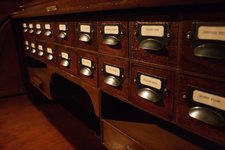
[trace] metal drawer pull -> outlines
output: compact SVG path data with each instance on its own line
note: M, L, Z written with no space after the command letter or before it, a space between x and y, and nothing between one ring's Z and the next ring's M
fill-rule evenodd
M79 38L79 41L85 42L89 42L91 39L90 35L88 34L81 34Z
M28 33L33 34L34 32L34 30L32 29L28 31L30 32Z
M51 30L50 32L49 30L45 32L45 36L49 37L51 34Z
M210 109L203 107L193 107L189 109L189 116L193 118L203 122L210 125L217 127L223 127L225 124L225 120L223 116L216 112Z
M105 76L104 82L109 85L116 87L120 86L121 82L115 77L110 75L106 77Z
M103 40L103 43L107 45L113 45L111 46L116 45L121 41L117 38L118 37L113 36L105 36Z
M37 30L36 33L38 35L40 35L42 31L41 30Z
M53 61L53 55L49 54L47 55L47 59L51 61L52 59Z
M139 48L147 50L159 51L160 50L164 47L163 43L160 41L155 39L151 39L150 38L146 39L140 42L142 43L139 44Z
M138 90L138 95L143 98L152 102L156 102L155 103L160 101L161 100L161 96L160 95L149 88L142 88Z
M44 54L44 52L43 51L39 51L38 54L39 56L43 56Z
M64 59L64 60L61 61L61 65L64 67L68 67L69 65L69 61Z
M65 32L61 32L58 37L62 39L65 39L67 37L67 33Z
M86 67L82 67L84 68L81 68L80 73L86 76L91 76L93 73L90 68Z
M35 54L33 53L36 53L36 51L37 50L33 49L32 48L31 53Z

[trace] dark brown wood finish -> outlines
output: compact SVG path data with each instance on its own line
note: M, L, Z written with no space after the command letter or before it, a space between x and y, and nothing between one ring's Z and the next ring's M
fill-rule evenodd
M131 89L131 96L130 101L135 105L139 107L152 114L162 117L167 120L172 120L173 109L174 95L175 75L175 73L171 71L167 71L160 69L154 68L150 66L146 66L142 64L136 64L132 63L131 66L131 75L130 79ZM152 102L143 98L138 95L138 84L142 85L140 82L140 75L138 79L138 74L143 75L145 75L149 77L152 77L161 81L161 88L159 94L161 97L159 102ZM150 81L148 81L148 79L144 79L147 81L144 82L148 82L150 85ZM150 87L147 88L152 88L153 90L156 88ZM153 81L151 82L155 82L157 81ZM159 84L158 82L157 85Z
M130 37L129 41L130 45L130 55L132 59L134 59L142 61L160 65L174 67L178 67L178 46L179 42L178 38L180 25L179 27L179 19L180 15L179 14L167 13L161 13L152 12L151 14L147 15L143 15L132 17L130 19L129 25ZM138 36L139 34L140 37L141 33L138 33L137 29L138 25L159 25L164 26L164 30L165 28L163 39L168 39L168 45L167 45L162 49L157 51L155 50L147 50L139 48ZM157 38L153 36L154 37L147 37L150 38ZM166 28L168 28L168 32L167 30Z
M116 97L120 99L124 99L127 100L128 98L128 93L129 87L128 83L129 79L129 64L127 60L125 60L113 57L103 56L105 55L100 55L98 58L99 77L99 85L102 91L103 91ZM104 81L106 77L104 74L105 68L104 64L105 65L109 65L114 67L121 68L123 71L121 72L121 76L123 72L124 77L122 80L121 85L120 85L117 87L112 86L105 83Z
M125 16L111 16L109 17L99 17L102 18L98 20L98 28L97 26L98 34L98 52L102 53L103 54L108 54L116 56L124 57L128 58L128 39L129 35L128 30L128 18ZM119 36L123 37L122 38L120 42L116 45L107 45L103 43L104 27L104 25L110 26L118 26L120 27Z
M78 57L77 61L78 67L78 77L82 79L83 81L88 83L96 87L98 87L98 60L97 55L88 53L83 51L78 51ZM86 59L91 61L92 65L93 66L89 68L93 71L93 74L90 76L86 76L84 75L80 72L82 67L85 67L82 64L81 59Z
M75 19L75 26L76 30L75 33L75 37L74 46L80 48L84 49L89 50L97 51L97 45L98 47L97 42L97 18L95 17L86 17L84 18L79 18ZM79 41L79 35L78 31L80 31L80 25L90 25L90 29L91 33L86 33L89 34L91 36L91 40L88 42Z
M182 22L183 26L182 33L182 47L181 62L180 60L182 70L197 73L208 75L214 77L219 77L224 79L225 77L225 61L217 59L204 57L195 56L194 53L194 48L191 47L191 41L187 39L187 34L191 32L192 30L192 23L197 22L202 22L206 23L205 26L208 23L216 24L219 23L224 22L225 15L224 14L219 8L218 11L214 12L209 10L201 12L195 12L187 14L184 15L184 21ZM191 39L195 39L194 35L192 35ZM205 43L210 43L210 41L208 42Z
M201 104L196 102L192 105L190 105L190 103L191 99L189 99L191 95L188 95L188 88L192 87L195 89L205 92L218 95L223 96L225 87L225 83L223 82L201 78L198 78L190 76L180 75L179 77L177 90L178 92L176 103L176 115L175 113L176 119L176 123L193 132L200 135L208 138L219 144L223 145L224 147L225 143L225 133L224 126L222 127L214 127L211 125L209 125L198 120L190 117L188 113L190 108L193 107L197 106L201 106L203 105ZM210 109L213 108L208 105L204 105L203 107L205 107ZM217 111L219 110L218 108Z
M77 63L78 63L77 56L77 51L75 49L71 48L64 47L58 46L56 47L57 51L57 57L56 55L57 62L57 66L61 69L66 71L74 75L77 75L78 70ZM62 62L63 60L67 60L69 63L70 64L66 67L62 65ZM63 54L67 55L65 58L63 55ZM68 55L68 59L67 57Z

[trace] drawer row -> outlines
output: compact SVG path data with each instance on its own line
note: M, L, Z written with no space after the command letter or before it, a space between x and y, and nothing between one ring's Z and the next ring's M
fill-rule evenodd
M225 135L224 131L225 119L225 99L224 95L225 83L223 82L179 74L174 72L153 67L149 65L134 61L117 57L111 57L106 55L89 53L86 51L77 50L76 48L69 48L37 41L35 43L31 42L31 47L28 48L24 47L27 54L50 65L54 65L65 71L78 77L84 81L94 86L99 87L102 91L125 101L150 113L170 121L174 120L176 123L197 133L208 137L218 142L225 142ZM36 44L38 47L32 46ZM209 131L206 134L205 130Z
M38 21L26 22L22 24L25 39L29 38L58 43L60 44L83 49L90 51L96 51L101 54L106 54L120 57L129 58L147 63L176 68L186 71L224 78L225 76L225 23L221 22L185 21L181 23L173 17L167 17L163 22L161 18L160 21L155 21L154 17L147 16L141 18L135 17L129 21L124 17L104 18L100 21L93 21L94 19L89 19L92 21L85 20L74 22L53 22Z

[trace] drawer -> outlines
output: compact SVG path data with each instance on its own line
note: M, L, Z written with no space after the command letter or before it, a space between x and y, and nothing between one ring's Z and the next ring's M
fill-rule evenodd
M129 79L128 73L129 69L129 65L127 60L111 57L103 56L99 56L99 83L101 90L102 90L107 93L120 99L128 99L128 77Z
M101 18L101 21L98 22L98 51L101 53L105 54L109 54L118 56L123 57L127 57L128 59L128 19L125 17L112 16L112 17Z
M145 149L141 144L137 142L133 139L115 127L109 123L105 121L103 121L103 132L102 130L103 134L103 143L111 150L143 150Z
M22 30L24 37L28 37L29 33L29 29L28 26L29 28L29 23L27 22L23 22L21 26L22 26Z
M35 23L33 22L28 22L22 25L25 27L23 28L24 36L30 38L36 37L35 36ZM27 26L25 29L26 24Z
M152 14L148 16L138 16L132 17L129 25L130 29L129 28L130 34L130 48L131 58L133 59L151 63L168 66L174 67L178 67L178 41L179 27L178 16L174 15L167 15L169 14L161 15Z
M36 53L36 57L40 60L44 61L46 56L45 49L44 48L45 46L43 42L38 41L36 42L37 48L36 47L37 52Z
M42 22L38 21L37 20L34 24L34 37L37 39L43 39L44 31L44 24Z
M25 53L27 53L28 54L30 50L31 46L30 44L31 40L27 38L25 38L24 41L24 49Z
M176 106L176 122L180 125L206 138L208 138L216 142L225 146L225 106L225 97L224 93L225 87L225 82L222 82L206 79L194 77L182 75L180 75L178 81L178 92Z
M222 14L214 14L213 17L207 13L208 14L203 14L199 15L193 14L193 16L186 16L185 20L183 23L183 30L182 28L183 34L182 50L181 59L181 69L185 71L195 72L197 73L220 77L225 78L225 24L224 20L225 16Z
M57 54L58 52L57 59L57 64L59 68L74 75L77 75L77 51L76 53L75 49L63 47L58 46L57 49Z
M132 63L131 66L131 99L132 103L150 113L164 118L168 120L172 120L172 116L174 99L175 76L174 72L158 69L140 64L136 64Z
M98 85L98 70L97 59L97 55L88 53L87 52L79 51L78 52L78 74L79 78L80 78L84 81L92 85L97 87Z
M49 64L52 65L56 65L57 57L57 53L56 46L52 44L46 43L44 45L45 61Z
M96 18L84 18L82 19L76 20L75 26L76 26L75 42L75 47L76 47L88 50L97 51L97 23Z
M70 22L58 22L56 23L55 24L54 28L55 36L54 34L55 38L55 42L62 44L71 45L73 45L74 40L75 36L74 37L75 33L75 27L74 23Z
M38 52L37 48L38 48L37 44L38 45L36 40L30 40L29 45L30 43L30 47L27 54L28 54L33 57L38 58L37 54Z
M54 41L55 32L54 29L55 23L51 22L45 22L41 23L43 24L43 30L42 39L46 41Z

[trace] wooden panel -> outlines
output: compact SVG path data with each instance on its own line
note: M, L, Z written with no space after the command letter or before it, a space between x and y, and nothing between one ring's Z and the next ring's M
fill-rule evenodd
M117 149L127 149L142 150L146 149L139 143L138 143L132 139L132 138L127 135L123 133L118 129L107 122L105 121L103 121L103 143L110 149L116 150Z
M94 86L98 87L98 70L97 55L88 53L87 52L79 51L78 52L78 77L80 77L83 81L88 83ZM90 69L93 73L92 75L88 76L85 75L81 73L81 69L83 68L86 67ZM86 63L86 65L84 61L84 63L85 65L82 65L82 59L85 59L89 61ZM90 60L91 61L91 65L89 66L90 61L89 63Z
M120 16L122 17L114 16L112 17L101 17L101 20L98 21L98 50L100 53L114 55L124 57L128 57L128 20L126 17ZM117 29L119 35L107 34L105 34L105 36L109 36L110 35L115 36L119 38L121 38L119 43L115 45L108 45L103 43L104 29L104 25L109 26L117 26L121 29Z
M118 98L127 99L128 97L128 84L129 74L128 76L129 66L128 61L117 58L104 56L99 56L99 62L98 60L99 66L99 83L101 90L102 90ZM104 81L109 75L113 76L113 77L121 79L120 85L116 86L116 87L105 83L105 81ZM120 77L113 75L104 73L106 65L116 67L116 73L120 74ZM120 71L118 70L121 69Z
M193 72L210 75L215 77L215 76L224 78L225 76L225 61L217 59L204 57L194 55L194 49L191 45L191 41L187 39L187 33L190 33L192 30L192 23L195 22L205 22L218 24L220 22L224 22L224 17L225 17L224 13L220 12L207 12L197 13L198 12L194 13L186 14L184 17L182 34L183 34L182 50L181 61L181 69L187 71ZM201 42L210 43L212 43L212 41L202 40L201 41ZM191 35L191 40L196 39L195 36L197 35ZM224 40L222 43L224 44Z
M80 48L84 49L89 50L97 51L97 18L78 18L80 19L76 19L76 23L75 24L76 28L75 39L74 46ZM91 39L89 42L84 42L79 40L79 38L81 34L81 33L85 33L89 35L90 35ZM80 26L83 25L88 25L90 28L90 33L87 32L89 31L84 32L85 30L82 32L80 30Z
M134 59L146 62L163 65L167 66L176 67L178 66L178 46L179 40L178 42L179 24L179 15L177 14L169 14L171 13L163 14L158 13L153 13L149 15L138 16L134 17L131 17L131 20L129 24L130 29L130 48L131 58ZM162 49L158 50L150 49L152 50L143 49L139 47L140 43L147 39L160 40L162 44L163 45L164 45ZM144 35L144 30L143 31L143 36L141 36L141 29L143 24L148 29L144 29L149 33L153 35L150 36L145 33ZM156 27L158 27L156 32L150 31L148 31L153 29L151 26L149 30L149 26L150 25ZM164 29L159 29L159 27L163 28ZM162 32L160 36L160 31Z
M216 113L222 113L223 116L225 111L221 111L221 110L202 103L192 101L192 96L190 95L189 88L193 88L204 92L215 94L217 94L221 96L224 94L225 87L225 83L217 81L200 78L193 77L189 76L179 76L178 86L177 88L178 94L176 106L176 122L182 126L198 134L216 142L224 146L225 140L225 133L224 126L222 127L214 127L196 119L192 118L189 116L189 112L190 108L198 106L210 109L211 109L218 112ZM224 103L222 100L220 103ZM203 93L202 96L204 96ZM206 103L206 98L205 101Z
M61 69L66 71L74 75L77 75L77 69L78 71L77 64L77 51L76 53L75 49L65 47L57 46L57 57L56 55L57 62L57 66ZM68 61L68 66L63 66L63 61Z
M175 78L175 74L172 72L159 69L142 65L143 64L131 64L131 99L132 103L143 109L148 112L164 118L168 120L172 119L173 106L174 96ZM138 92L141 92L138 90L144 89L146 89L144 88L151 89L149 92L151 91L159 96L158 101L155 101L155 100L154 96L149 99L144 96L146 95L142 95L143 97L139 96ZM152 79L147 79L150 78Z

